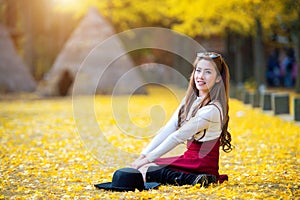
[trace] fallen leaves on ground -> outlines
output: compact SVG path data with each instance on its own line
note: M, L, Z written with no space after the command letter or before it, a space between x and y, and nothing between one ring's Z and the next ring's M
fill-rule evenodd
M71 97L39 100L5 100L0 102L0 156L1 160L0 177L0 199L150 199L295 199L300 198L300 166L299 148L300 140L300 127L291 122L284 121L277 117L264 114L258 109L251 108L234 99L230 100L230 132L232 133L234 149L231 153L221 153L220 164L220 173L225 173L229 175L229 181L219 185L214 185L207 188L197 186L161 186L158 190L127 192L113 192L95 189L93 184L111 181L112 175L115 170L129 165L160 127L170 117L180 101L173 93L166 89L158 88L152 88L149 95L125 96L100 96L90 97L77 97L76 104L82 111L74 112L74 102ZM169 154L176 154L180 153L185 149L183 144ZM93 108L89 115L85 115L86 110ZM84 104L92 101L93 105Z

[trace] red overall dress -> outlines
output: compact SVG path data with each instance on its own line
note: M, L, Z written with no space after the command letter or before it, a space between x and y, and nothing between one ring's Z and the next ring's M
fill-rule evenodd
M198 142L194 140L192 141L188 141L187 145L187 149L183 155L174 157L162 158L157 158L154 162L159 165L167 165L171 168L175 170L188 173L201 174L210 174L216 176L219 183L221 183L226 180L228 180L227 174L219 175L218 169L219 171L219 151L220 143L219 139L210 141L202 142Z

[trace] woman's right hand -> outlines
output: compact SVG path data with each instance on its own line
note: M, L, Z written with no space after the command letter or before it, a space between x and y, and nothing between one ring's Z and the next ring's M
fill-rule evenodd
M141 154L131 165L131 167L136 168L136 170L139 164L137 164L141 162L141 160L143 160L146 156Z
M133 168L138 169L144 166L145 165L150 163L150 161L145 157L141 159L137 159L132 165Z

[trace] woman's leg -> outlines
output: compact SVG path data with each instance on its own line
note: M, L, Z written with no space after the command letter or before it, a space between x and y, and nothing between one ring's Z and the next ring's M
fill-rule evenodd
M167 167L159 166L150 166L147 168L148 170L146 173L146 181L149 182L158 182L162 184L168 184L181 186L182 185L194 185L199 184L202 186L206 187L210 184L212 183L216 183L216 176L208 174L197 174L180 172L175 170L173 170Z
M149 167L154 166L158 166L158 165L154 163L150 163L148 164L147 164L143 166L138 169L142 174L143 176L144 182L146 182L146 174L148 170Z

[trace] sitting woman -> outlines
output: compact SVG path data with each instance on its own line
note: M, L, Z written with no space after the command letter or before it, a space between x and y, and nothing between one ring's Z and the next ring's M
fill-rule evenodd
M149 144L142 152L139 158L135 160L131 166L141 171L146 182L154 181L164 184L169 184L182 185L189 184L193 185L198 183L206 187L211 183L222 182L228 179L228 175L219 175L219 148L221 147L223 151L228 152L232 151L231 140L231 136L227 129L229 120L228 112L229 71L228 67L221 55L213 52L207 52L203 53L198 53L194 65L194 69L191 76L189 86L187 90L186 96L169 121L158 133ZM174 157L160 158L178 145L187 141L187 149L183 155Z

